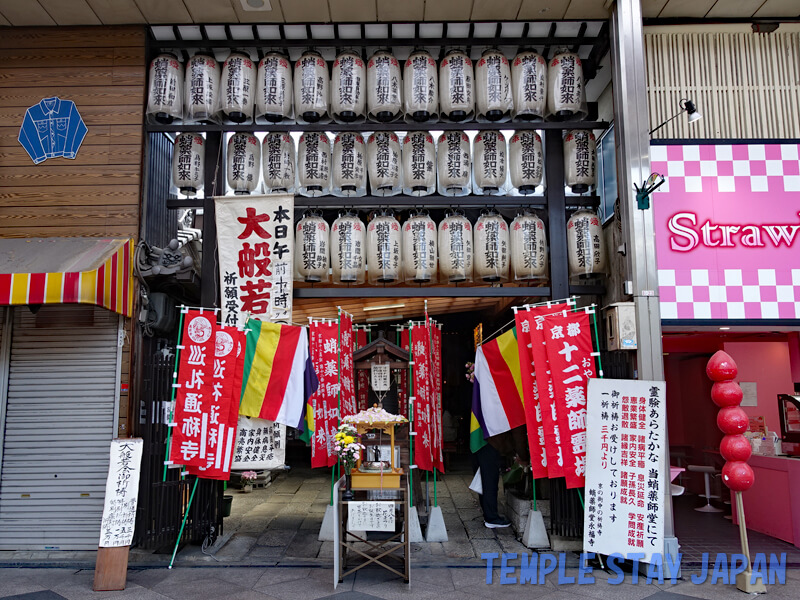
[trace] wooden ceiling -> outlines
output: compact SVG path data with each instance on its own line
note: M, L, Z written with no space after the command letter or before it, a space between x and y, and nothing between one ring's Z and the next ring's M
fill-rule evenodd
M476 21L602 19L608 18L607 0L271 0L269 11L246 11L241 0L0 0L0 25L24 26L150 24L324 22ZM796 0L641 0L645 18L797 18L800 14L800 3Z

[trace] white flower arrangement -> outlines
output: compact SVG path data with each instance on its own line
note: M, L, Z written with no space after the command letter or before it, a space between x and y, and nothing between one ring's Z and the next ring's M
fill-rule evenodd
M375 406L368 409L360 411L359 414L347 416L343 418L344 423L351 424L357 424L390 423L394 422L399 423L407 422L407 419L401 415L395 415L388 412L381 408Z

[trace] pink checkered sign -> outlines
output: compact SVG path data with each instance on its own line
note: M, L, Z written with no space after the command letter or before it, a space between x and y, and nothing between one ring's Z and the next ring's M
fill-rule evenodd
M671 145L651 147L651 169L666 176L666 183L654 194L653 206L655 222L661 319L800 319L800 143L755 144Z

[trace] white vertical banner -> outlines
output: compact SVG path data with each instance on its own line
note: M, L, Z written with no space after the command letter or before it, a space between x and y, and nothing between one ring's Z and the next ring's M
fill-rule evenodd
M666 385L663 381L600 379L591 378L588 384L586 431L586 464L584 546L585 551L605 554L620 553L624 555L639 553L645 556L642 562L651 562L654 554L664 555L664 498L668 490L663 489L665 479L663 475L667 468L667 441L665 437Z
M135 524L143 448L143 440L138 438L111 439L109 470L105 494L103 515L100 534L99 547L119 547L131 545Z
M293 237L294 196L288 194L215 197L215 207L220 273L222 324L232 326L245 325L246 313L265 321L290 323L292 310L294 235Z

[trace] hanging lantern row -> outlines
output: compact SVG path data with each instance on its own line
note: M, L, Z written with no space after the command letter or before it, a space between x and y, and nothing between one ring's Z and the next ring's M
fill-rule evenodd
M437 192L444 196L532 194L543 184L544 162L541 137L534 131L515 131L509 141L500 131L481 131L475 136L472 150L466 132L450 131L441 134L436 143L430 132L410 132L402 141L394 132L375 132L365 140L359 132L335 133L332 150L330 136L323 132L306 132L301 135L296 157L293 138L286 132L269 132L260 144L254 134L243 132L233 134L228 141L226 170L228 185L236 194L246 194L257 190L262 178L265 192L296 193L309 197L332 195L340 197L359 197L367 194L367 181L373 196L409 195L424 196ZM596 184L596 145L594 133L587 130L571 130L564 137L564 161L565 183L575 193L588 193ZM192 195L203 187L203 137L195 132L177 135L173 156L173 183L183 194Z
M313 283L328 282L330 274L335 284L363 284L366 278L373 285L401 283L422 284L471 282L498 283L510 280L545 284L548 279L548 250L544 222L533 211L521 211L510 225L496 211L484 210L474 225L459 210L448 212L438 227L425 211L413 212L402 225L390 211L374 216L367 226L354 212L339 215L330 228L319 212L306 213L296 226L295 249L295 280ZM606 258L599 217L590 210L579 210L572 215L567 224L570 275L575 279L594 277L606 272Z
M286 55L270 51L256 64L248 54L235 51L221 65L209 54L195 54L183 69L176 55L166 53L156 56L150 66L147 114L151 121L167 124L182 120L189 122L272 123L355 123L369 121L386 123L404 119L409 122L450 121L504 122L512 118L527 121L545 119L556 120L583 119L587 114L581 57L566 50L558 51L548 64L542 56L531 50L520 51L511 62L498 49L487 49L475 64L463 50L451 50L444 56L438 68L432 56L424 50L416 50L408 57L401 72L400 62L387 50L377 50L366 63L356 51L343 51L334 60L331 71L320 53L308 49L292 66Z

